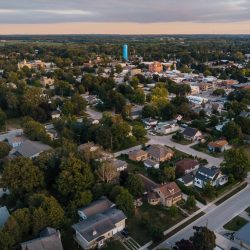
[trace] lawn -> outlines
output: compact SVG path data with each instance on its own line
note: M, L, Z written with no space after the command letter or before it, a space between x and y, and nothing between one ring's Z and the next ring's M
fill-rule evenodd
M126 248L119 242L121 241L116 240L114 241L110 241L102 248L105 250L126 250Z
M248 223L249 222L245 219L239 216L237 216L235 217L226 224L223 227L227 230L233 231L237 231L243 227L244 225Z
M131 236L141 245L143 245L150 241L152 238L149 227L152 226L162 232L170 228L180 221L184 219L185 217L178 209L175 217L171 216L169 209L169 208L161 206L160 205L154 206L147 204L143 204L143 206L136 209L135 215L131 218L128 219L127 224L128 230ZM146 225L142 224L142 218L148 218L149 222L150 225Z
M214 157L218 157L218 158L223 156L225 154L221 153L213 152L209 151L206 144L205 144L200 143L196 144L190 147L196 150L197 151L205 153Z
M184 139L180 140L176 140L172 138L172 141L179 144L184 145L188 145L192 143L190 140L186 140Z

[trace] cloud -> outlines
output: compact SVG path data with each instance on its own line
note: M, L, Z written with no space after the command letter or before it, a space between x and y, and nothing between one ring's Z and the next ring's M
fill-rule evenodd
M74 22L118 22L147 23L170 22L190 22L199 23L238 22L250 20L250 0L69 0L7 0L0 0L0 24L36 24L51 23Z

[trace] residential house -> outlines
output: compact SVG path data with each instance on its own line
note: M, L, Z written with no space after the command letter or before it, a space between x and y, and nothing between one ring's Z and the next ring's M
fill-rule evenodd
M107 210L115 207L115 204L108 199L107 197L103 196L99 198L99 199L94 201L90 204L89 205L82 208L78 209L78 215L80 216L81 220L85 220L93 215L98 213L102 213Z
M85 143L78 146L78 151L83 151L87 150L88 151L93 152L97 151L100 147L93 142L87 142L89 143Z
M8 138L8 144L13 148L15 148L21 145L27 138L21 135L15 135L17 136L12 136Z
M123 170L127 169L128 164L126 163L128 162L117 159L115 159L111 162L113 162L113 164L117 171L118 172L125 171Z
M43 77L42 77L40 81L42 86L44 87L49 86L53 86L55 81L53 78Z
M142 113L143 106L137 105L133 105L131 109L131 118L134 120L140 117Z
M46 132L49 136L51 140L55 140L59 138L58 132L54 129L48 129L50 130L46 130Z
M9 212L6 206L2 206L4 207L0 207L0 229L2 229L5 224L10 216Z
M15 156L21 156L29 158L34 158L38 156L43 152L51 149L51 147L47 145L37 141L33 141L27 140L26 141L22 143L22 144L15 148L15 152L14 153Z
M152 168L159 169L160 164L158 164L160 163L151 159L147 159L143 161L145 167L146 166L148 168Z
M155 130L157 133L166 135L169 134L176 132L180 129L179 125L175 123L171 123L168 122L164 123L158 123L155 128Z
M194 178L195 177L191 174L187 174L177 179L178 181L182 183L186 186L189 187L189 186L193 186Z
M129 152L128 156L130 160L137 161L142 161L147 159L148 157L148 152L147 152L143 150L139 149L140 150L134 150Z
M171 183L164 184L154 189L154 192L158 194L160 203L164 206L170 207L174 205L178 202L182 200L182 194L180 189L175 182L169 182Z
M215 166L210 168L204 167L203 166L199 168L194 177L194 186L201 188L202 188L208 183L215 187L222 186L228 182L228 177L222 173L220 169L216 167Z
M176 165L175 169L176 175L181 176L185 175L198 169L199 167L199 162L195 160L187 158L181 160L177 162L176 161L175 167Z
M182 133L184 137L184 139L191 141L198 141L203 139L202 133L198 130L199 129L187 127Z
M103 197L97 201L92 203L88 206L82 210L85 215L87 214L85 219L77 223L72 226L75 232L74 239L77 243L82 249L92 249L98 247L102 247L105 243L105 241L111 238L118 233L122 231L125 227L126 215L120 210L115 208L115 203L110 202L107 198Z
M21 243L21 249L24 250L63 250L63 246L62 245L60 232L53 228L46 227L48 228L45 229L40 233L38 238L25 242Z
M152 127L157 125L158 121L154 119L150 118L145 118L144 120L143 118L143 123L147 126Z
M208 143L208 147L209 151L214 152L223 152L228 149L229 149L229 144L227 140L223 140L224 139L220 140L214 141Z
M59 110L54 110L56 111L52 111L51 114L51 118L53 119L60 118L61 114Z
M149 72L154 73L161 73L163 70L163 65L159 62L154 62L150 64L149 65Z
M158 162L163 162L169 160L173 157L174 153L171 149L164 146L157 144L156 144L149 146L149 148L147 150L148 153L150 158Z

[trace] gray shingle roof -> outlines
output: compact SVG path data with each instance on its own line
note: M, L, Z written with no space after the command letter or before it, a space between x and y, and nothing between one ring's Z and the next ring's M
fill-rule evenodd
M82 212L87 216L85 217L89 217L93 215L98 213L102 213L108 209L114 207L115 205L114 203L110 201L107 197L104 196L93 202L89 205L79 209L77 210Z
M168 153L172 153L174 152L170 149L166 147L161 145L155 144L156 145L152 145L148 148L148 152L152 157L157 158L161 158L165 157Z
M113 208L111 208L102 213L98 213L92 216L85 220L80 222L73 225L72 228L78 232L89 242L93 240L97 239L107 232L111 231L112 229L117 228L115 224L125 219L126 219L126 217L124 213L120 210Z
M187 127L183 132L182 134L186 136L191 137L195 136L195 134L199 131L195 128L193 128Z
M27 140L26 141L21 144L21 145L16 148L16 153L17 153L22 156L25 157L31 158L37 155L38 154L42 153L44 151L51 149L51 147L50 146L37 141L33 141Z
M21 246L22 250L63 250L63 246L62 245L61 240L56 230L52 228L46 228L45 230L41 232L40 237L36 239L22 243L21 242Z

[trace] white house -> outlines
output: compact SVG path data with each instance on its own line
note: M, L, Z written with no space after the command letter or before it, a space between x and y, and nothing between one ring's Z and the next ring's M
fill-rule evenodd
M198 171L196 173L194 177L194 186L201 188L202 188L208 183L215 187L222 186L228 182L228 177L222 174L221 170L219 168L215 167L208 168L204 167L200 167Z
M180 129L179 125L175 123L163 122L165 123L161 122L163 123L158 123L156 127L155 126L155 131L160 134L166 134L164 135L176 132Z

